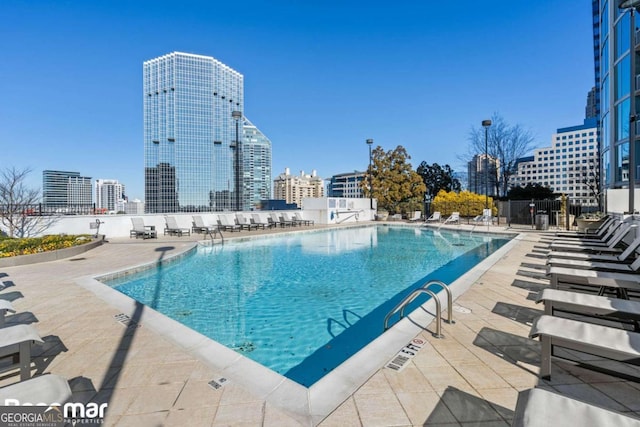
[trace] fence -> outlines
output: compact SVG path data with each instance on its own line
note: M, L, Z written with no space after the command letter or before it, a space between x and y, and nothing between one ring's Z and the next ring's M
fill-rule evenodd
M17 206L18 205L0 205L0 213L7 214L19 214L27 216L49 216L72 215L95 215L107 213L105 209L96 209L95 204L79 204L60 206L48 206L41 204L33 204Z

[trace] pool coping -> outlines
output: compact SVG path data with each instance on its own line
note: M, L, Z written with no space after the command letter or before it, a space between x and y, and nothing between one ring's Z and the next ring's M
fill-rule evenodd
M317 425L366 382L374 374L396 355L398 351L429 326L434 319L435 304L431 299L425 303L308 388L301 385L144 305L140 318L136 321L167 339L204 363L223 377L249 389L256 396L278 407L304 425ZM75 282L125 314L134 313L141 304L131 298L104 284L97 279L121 277L154 267L160 263L171 263L188 255L197 248L197 244L208 245L208 241L202 241L187 248L183 251L161 261L151 262L104 274L79 277ZM468 290L475 281L500 259L521 239L523 235L508 232L515 237L464 274L450 285L454 300ZM263 236L243 237L234 239L259 238ZM487 234L478 230L477 234ZM488 234L504 234L494 232Z

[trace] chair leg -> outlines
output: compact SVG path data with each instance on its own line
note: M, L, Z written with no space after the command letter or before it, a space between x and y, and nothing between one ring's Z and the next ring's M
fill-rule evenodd
M551 372L551 357L552 351L551 338L547 336L541 335L541 359L540 374L540 378L547 380L551 379L550 378Z

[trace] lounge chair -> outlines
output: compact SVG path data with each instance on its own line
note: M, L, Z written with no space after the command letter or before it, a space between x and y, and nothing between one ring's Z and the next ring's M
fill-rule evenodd
M209 225L205 224L203 218L197 214L196 216L192 216L193 222L192 231L198 233L209 234L217 232L219 225Z
M636 253L636 251L640 245L640 235L622 252L619 254L597 254L584 252L556 251L550 252L548 256L555 259L569 259L606 262L629 262L631 255Z
M291 221L287 222L285 221L274 212L270 212L269 215L270 222L274 224L274 226L280 225L283 228L287 226L293 226L293 224Z
M536 298L536 303L544 302L545 314L553 316L564 313L571 315L577 314L583 316L582 318L591 322L590 318L594 319L592 323L599 323L600 320L610 320L614 322L622 322L622 324L632 323L638 333L638 322L640 319L640 302L594 295L576 292L566 291L546 288L539 292ZM613 323L609 322L610 327Z
M454 223L459 224L460 216L459 212L452 212L452 214L444 221L443 225L449 223Z
M175 235L182 236L185 234L190 236L190 228L185 228L179 227L176 220L174 216L165 216L165 223L166 225L164 231L164 235Z
M550 267L561 267L582 269L603 271L626 272L630 273L637 272L640 267L640 256L633 263L629 264L617 262L608 262L585 260L576 260L557 258L550 257L547 261L547 265Z
M419 221L420 220L422 216L422 212L420 211L414 211L414 213L412 217L408 219L411 222Z
M0 328L4 327L5 323L5 317L7 313L7 312L14 313L16 312L12 305L9 301L0 299Z
M598 228L591 233L576 233L556 232L555 236L562 238L599 238L601 239L606 233L609 229L617 221L614 217L608 216Z
M133 227L130 231L130 237L137 237L135 238L142 237L143 239L152 238L157 238L157 231L155 230L155 226L146 226L142 218L138 217L132 217L131 220Z
M569 319L546 315L542 315L534 321L530 333L531 338L540 337L542 349L540 375L541 379L550 379L551 373L551 357L561 358L558 353L554 353L554 348L559 347L634 365L640 365L640 333L623 330ZM584 359L580 365L598 370L604 369L594 366L590 366ZM608 373L615 375L626 375L609 368Z
M222 215L218 215L218 219L219 225L224 231L230 231L232 232L237 231L241 231L241 226L237 224L233 223L228 219L227 215L221 214Z
M307 226L314 225L314 222L315 221L302 218L301 214L299 212L295 212L293 215L293 220L300 224L303 224Z
M58 404L62 405L71 399L72 393L67 380L60 376L51 374L36 377L0 388L0 406L19 405L33 404L34 405L43 404L47 405Z
M547 274L550 278L551 288L558 289L561 284L576 285L599 289L599 294L603 294L606 288L612 288L616 290L620 297L628 299L627 290L640 290L640 275L636 273L631 273L613 272L560 267L550 267Z
M439 211L434 211L426 220L426 222L440 222L441 220L441 215Z
M612 238L606 243L601 242L599 243L590 244L578 242L578 243L565 242L555 243L556 242L551 243L550 248L553 251L569 251L604 253L611 253L618 254L623 252L618 246L634 227L629 224L627 224L618 229L618 230Z
M511 427L537 427L562 426L598 427L606 426L627 427L640 427L640 420L612 411L540 388L535 388L522 391L519 394Z
M303 224L297 222L297 221L290 217L288 213L286 212L282 212L280 219L283 222L288 225L294 226L301 225Z
M570 239L572 238L553 239L550 245L565 244L585 246L591 245L602 246L607 246L616 238L621 234L625 236L629 229L632 225L629 223L623 223L621 222L610 228L608 232L601 238L591 239L593 238L578 238Z
M263 229L274 227L275 225L268 222L263 222L259 214L254 213L252 214L251 215L251 223L257 225L255 226L260 227Z
M252 223L241 213L236 213L236 220L238 225L240 225L241 229L245 229L250 231L254 229L258 230L258 226Z
M22 381L29 379L31 375L31 346L36 343L43 344L43 341L34 327L30 325L21 324L19 325L11 326L1 329L0 338L0 359L11 355L18 354L18 363L3 367L2 371L10 370L20 368L20 377Z

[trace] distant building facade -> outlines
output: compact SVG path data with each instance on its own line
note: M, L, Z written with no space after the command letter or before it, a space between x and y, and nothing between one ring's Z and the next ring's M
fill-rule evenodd
M43 170L43 194L42 201L45 208L75 208L91 206L93 202L92 197L92 192L91 177L82 177L79 172Z
M288 203L293 203L300 207L303 198L318 198L324 196L324 180L316 175L316 170L312 171L311 175L306 174L302 170L298 176L290 175L290 169L286 168L284 173L279 175L274 181L274 198L284 200Z
M125 213L127 214L134 215L139 215L144 213L145 211L145 206L144 202L143 202L138 199L132 199L134 200L130 200L123 204L123 208Z
M511 179L511 184L523 187L529 184L538 184L550 188L553 192L565 194L572 200L585 205L597 205L597 201L590 187L595 186L599 179L599 163L597 136L597 118L585 119L583 125L556 129L557 133L552 136L552 147L537 148L532 158L522 159L517 163L517 172Z
M330 178L327 188L327 197L363 198L363 194L361 186L361 182L366 179L366 172L354 171L355 172L345 173L334 175Z
M118 208L122 206L122 202L125 196L125 186L116 180L110 179L96 179L95 182L96 209L102 210L106 212L117 212L123 210Z
M496 172L499 167L499 161L493 157L483 154L479 155L475 155L470 162L468 162L467 174L468 178L468 191L478 194L492 196L496 196L497 186L497 177Z
M254 209L258 208L261 200L271 199L272 175L272 154L271 141L254 125L245 117L243 120L242 150L243 168L243 210Z

